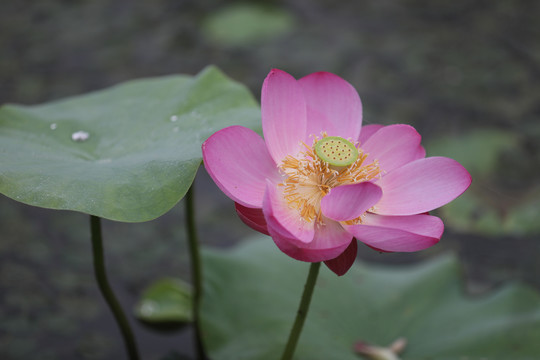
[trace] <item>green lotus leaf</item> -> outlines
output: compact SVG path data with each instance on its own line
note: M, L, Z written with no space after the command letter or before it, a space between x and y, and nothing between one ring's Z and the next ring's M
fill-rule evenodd
M504 151L517 146L518 138L515 134L509 132L496 129L481 129L457 136L450 135L435 139L429 142L426 147L428 151L428 156L448 156L460 162L468 171L477 176L484 176L495 171L500 154Z
M231 80L214 67L208 67L196 76L175 75L132 81L89 94L36 106L5 105L0 108L0 193L23 203L46 208L78 211L117 221L136 222L151 220L165 213L186 194L202 161L201 144L212 133L224 127L235 124L257 129L260 125L260 110L251 93L242 85Z
M218 45L223 46L241 47L259 44L262 41L268 40L291 32L295 24L295 20L292 15L283 9L276 7L258 5L245 3L247 4L233 4L209 15L205 20L202 27L203 33L208 40Z
M325 360L331 359L358 360L361 356L353 352L353 343L361 341L380 346L386 346L402 336L408 343L400 358L404 360L497 359L529 360L537 358L540 348L540 295L527 287L515 284L507 286L487 295L472 297L465 294L457 260L451 256L446 256L418 265L403 267L389 267L356 264L344 277L338 277L323 266L316 286L312 303L294 359ZM272 360L280 357L293 322L308 271L308 264L292 260L280 252L268 237L263 240L252 239L230 252L207 251L204 263L205 289L201 311L203 336L210 358L217 360Z
M190 285L178 279L169 278L165 278L157 281L150 286L145 290L135 308L135 313L138 318L146 322L153 323L171 323L169 322L181 323L190 322L192 319L192 293Z

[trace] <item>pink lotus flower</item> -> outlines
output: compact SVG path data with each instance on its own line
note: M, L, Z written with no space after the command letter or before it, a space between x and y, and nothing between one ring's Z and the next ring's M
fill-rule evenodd
M357 243L354 238L377 250L387 252L410 252L425 249L437 243L443 232L443 222L428 212L449 202L464 192L471 183L471 176L457 161L442 157L425 157L425 149L420 145L421 137L413 127L401 124L388 126L374 125L362 126L362 107L358 94L348 82L330 73L320 72L309 75L297 81L290 75L274 68L263 83L261 105L264 140L252 130L239 126L232 126L216 132L201 145L206 169L220 189L235 202L238 215L248 226L272 237L277 246L286 254L297 260L312 262L324 261L331 270L340 276L349 270L356 257Z

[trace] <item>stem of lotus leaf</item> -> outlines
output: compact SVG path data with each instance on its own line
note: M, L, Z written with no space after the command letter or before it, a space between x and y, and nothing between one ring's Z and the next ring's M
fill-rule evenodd
M290 333L287 344L286 345L281 360L291 360L294 354L296 347L299 338L308 312L314 288L318 275L321 263L311 263L308 277L305 284L304 290L297 313L296 318Z
M95 216L91 215L91 235L95 276L100 290L110 309L113 314L122 334L127 352L130 360L139 360L140 358L138 351L137 344L128 320L109 284L106 271L102 239L101 224L100 218Z
M202 342L200 327L200 305L202 294L202 272L198 237L195 220L194 201L194 186L192 185L185 196L186 212L186 218L188 241L191 263L192 284L193 288L192 304L193 314L193 323L195 331L195 345L198 360L202 360L206 359L204 348Z

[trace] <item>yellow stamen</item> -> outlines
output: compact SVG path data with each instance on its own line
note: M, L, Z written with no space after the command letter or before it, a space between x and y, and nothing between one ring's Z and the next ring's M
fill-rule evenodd
M381 172L377 159L369 164L364 164L367 156L357 144L358 158L348 166L340 167L334 166L322 160L316 153L314 149L319 139L314 137L313 147L303 143L305 150L296 157L289 155L282 162L279 167L287 178L280 185L284 187L283 192L289 207L298 210L301 218L308 222L322 223L322 216L320 205L322 199L332 188L343 185L355 184L373 179L379 176ZM360 223L361 217L345 222ZM327 133L323 133L322 138L327 137Z

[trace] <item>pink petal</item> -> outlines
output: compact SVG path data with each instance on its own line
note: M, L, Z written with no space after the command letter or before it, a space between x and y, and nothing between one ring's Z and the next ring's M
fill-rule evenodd
M364 219L364 223L360 225L344 225L345 229L360 241L371 247L387 252L410 252L422 250L434 245L439 241L444 229L444 225L440 219L434 216L426 215L398 216L381 216L368 213Z
M347 248L342 254L335 258L330 260L325 261L325 263L328 268L339 276L344 275L352 266L357 256L357 243L356 239L353 239L350 244Z
M362 106L358 94L352 85L338 76L327 72L317 72L298 80L304 92L307 105L307 135L315 135L320 136L321 131L325 131L331 136L338 136L355 141L360 133L362 118Z
M425 214L406 216L384 216L373 214L366 214L362 223L367 226L375 226L399 229L426 236L441 238L444 228L442 220L437 217Z
M471 177L467 170L456 161L452 159L443 157L430 157L411 162L389 173L376 182L383 190L383 196L376 206L373 212L384 215L409 215L423 213L439 207L451 201L463 193L469 186L471 182Z
M262 138L252 130L241 126L231 126L218 131L205 141L202 146L202 150L205 168L214 181L225 194L236 202L248 207L262 207L263 198L267 179L278 182L280 178L276 165L270 156Z
M235 208L240 219L247 225L253 229L269 236L269 234L263 212L261 208L249 208L241 205L235 202Z
M417 150L416 155L416 159L414 160L421 159L422 159L426 157L426 151L424 147L422 146L420 146Z
M363 182L358 184L341 186L331 189L330 193L325 196L321 202L321 210L325 216L336 221L345 221L354 219L360 216L377 203L382 195L382 191L380 187L370 182Z
M415 129L409 125L397 124L384 127L373 134L361 147L364 152L369 154L365 162L367 165L375 160L379 161L380 169L387 173L412 161L425 157L425 151L420 144L422 138Z
M313 224L303 220L300 216L298 209L290 209L284 198L282 191L282 187L279 187L268 181L265 193L262 207L269 231L272 233L271 229L285 237L296 240L303 243L308 243L312 241L314 237L314 228Z
M383 125L375 124L371 124L369 125L363 126L361 129L360 135L358 139L358 143L359 142L361 146L376 132L380 129L384 127Z
M301 142L306 140L306 104L302 90L298 82L290 75L278 69L273 69L268 75L263 83L261 99L262 124L264 137L270 154L276 163L280 164L283 159L288 155L295 155L303 149Z
M331 220L327 219L324 225L316 225L314 239L309 243L302 243L295 239L290 238L278 232L269 225L268 229L274 241L280 250L289 256L300 261L315 262L331 260L343 253L350 244L352 239L352 235L345 231L340 224Z

